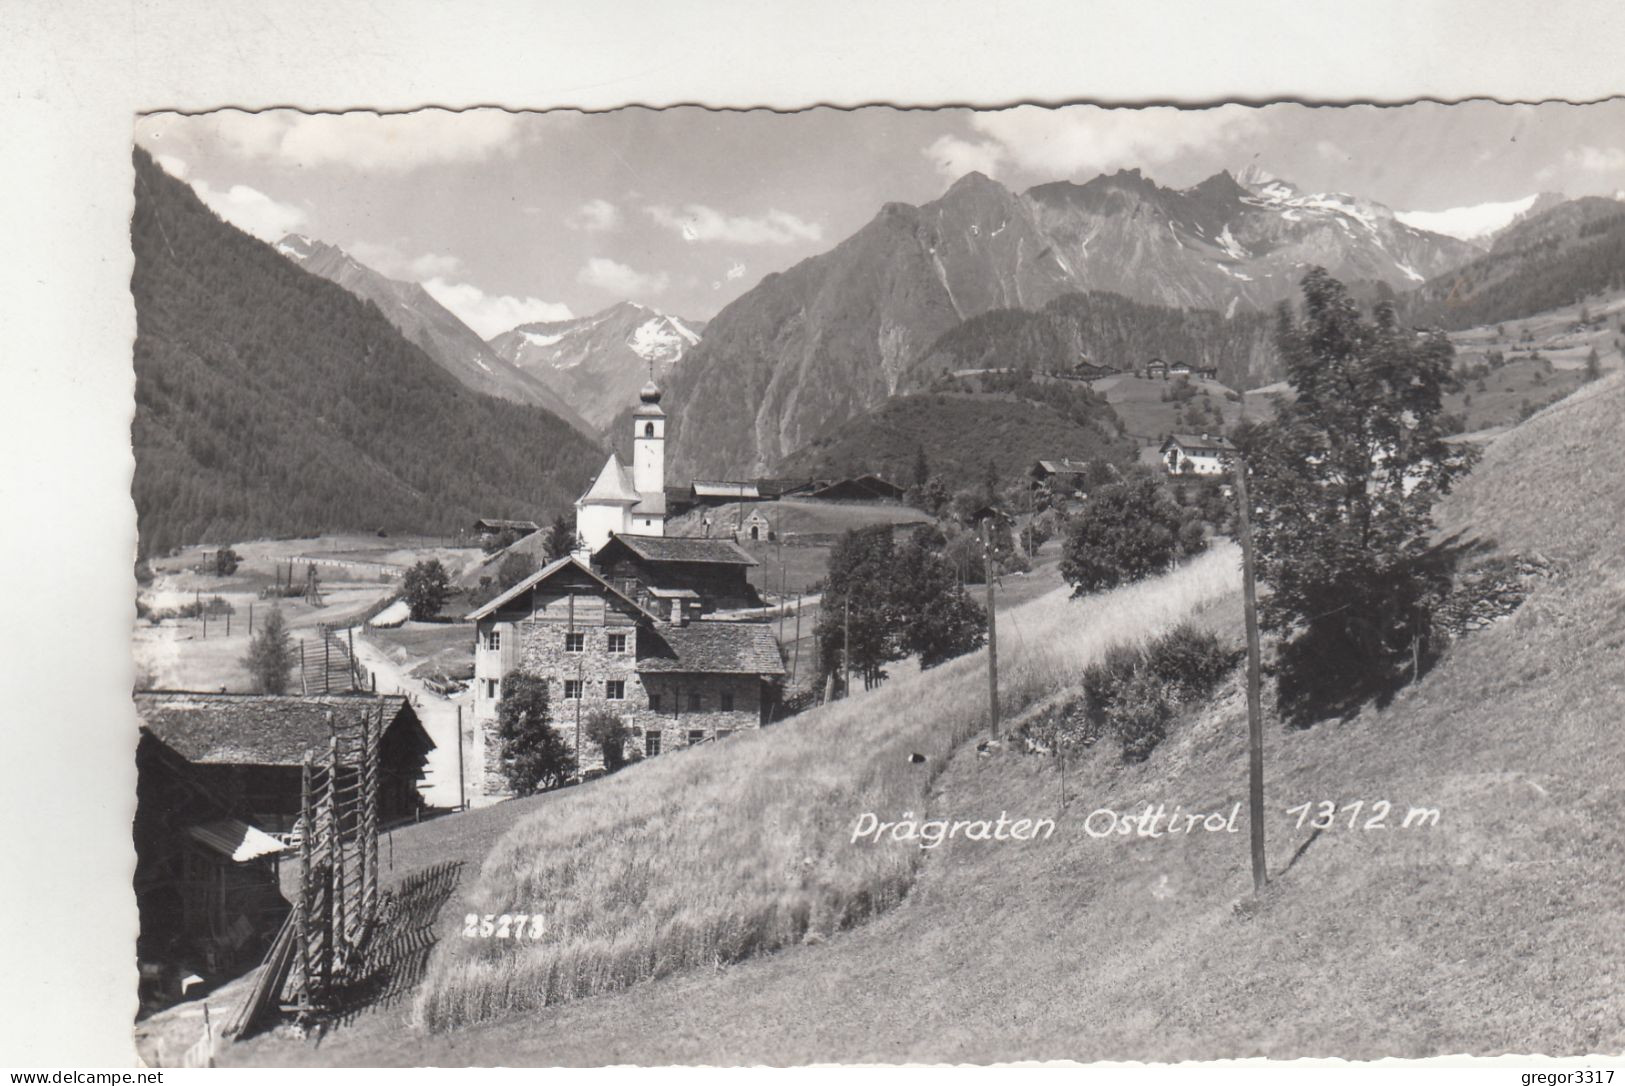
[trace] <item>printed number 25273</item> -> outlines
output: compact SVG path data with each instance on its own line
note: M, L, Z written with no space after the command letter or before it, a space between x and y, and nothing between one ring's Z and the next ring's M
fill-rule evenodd
M464 938L536 939L541 937L545 929L545 918L543 914L479 914L471 913L465 915L463 934Z

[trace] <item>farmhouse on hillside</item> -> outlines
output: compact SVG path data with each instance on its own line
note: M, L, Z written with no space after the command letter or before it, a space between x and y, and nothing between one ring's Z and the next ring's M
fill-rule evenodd
M1159 454L1170 474L1218 475L1228 470L1228 463L1236 455L1236 447L1222 435L1176 433L1170 436L1160 448Z
M698 505L717 506L741 502L754 502L762 500L762 496L755 482L729 481L707 481L695 480L691 485L692 503Z
M1148 379L1166 379L1169 375L1169 369L1168 364L1159 358L1153 358L1140 371L1141 376Z
M623 573L630 595L572 555L550 564L467 616L476 624L474 765L483 771L483 791L489 797L511 791L501 774L497 716L504 683L519 671L547 681L552 725L575 753L582 772L603 766L602 752L583 733L584 722L596 709L615 713L631 730L629 749L650 757L678 748L723 739L740 730L759 728L768 719L785 666L770 627L763 623L702 620L703 594L690 587L649 587L625 570L647 570L668 545L733 546L725 541L615 537L607 560Z
M481 538L482 542L495 538L506 532L512 532L520 536L527 535L540 530L540 526L535 522L527 520L513 520L490 518L481 518L475 522L473 531Z
M1167 372L1169 377L1191 376L1193 371L1191 366L1183 361L1175 362L1168 366Z
M806 495L810 498L829 501L899 501L904 495L904 489L876 475L868 474L860 476L828 482L814 489Z
M703 614L762 606L762 601L748 580L748 570L759 563L731 540L684 537L654 537L628 534L614 537L594 554L591 565L596 572L625 595L647 609L652 609L651 594L656 589L693 591Z
M579 555L585 559L604 545L612 535L634 532L650 536L664 536L667 513L664 457L665 415L660 406L662 390L651 380L640 389L640 404L633 413L633 464L624 466L613 451L594 481L576 503L578 535L583 543Z

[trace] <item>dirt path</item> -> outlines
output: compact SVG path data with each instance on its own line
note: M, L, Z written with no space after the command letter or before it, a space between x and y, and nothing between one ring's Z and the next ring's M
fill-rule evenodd
M437 746L429 754L425 780L419 788L429 806L448 808L458 806L461 801L458 777L458 707L462 706L466 732L472 721L472 695L467 690L449 699L428 689L422 681L409 675L407 670L364 636L364 630L357 628L354 644L356 657L361 666L376 675L378 693L405 693L411 700L420 720Z

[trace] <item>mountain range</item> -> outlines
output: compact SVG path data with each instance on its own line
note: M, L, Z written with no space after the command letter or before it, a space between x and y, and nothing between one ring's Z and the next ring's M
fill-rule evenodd
M671 316L634 302L623 302L585 318L523 324L488 341L491 350L519 370L551 388L597 431L605 430L621 411L636 402L638 389L651 378L664 383L675 366L700 342L705 323Z
M888 203L872 221L829 251L766 278L719 313L672 379L674 462L679 476L764 471L819 435L904 390L938 340L963 321L994 309L1038 310L1063 295L1107 291L1142 304L1242 318L1295 295L1303 271L1318 264L1340 278L1401 290L1476 258L1483 250L1466 241L1409 227L1382 205L1339 194L1307 194L1269 175L1220 173L1184 191L1165 188L1132 169L1082 183L1054 182L1017 193L975 171L955 182L941 198L922 206ZM1097 362L1126 368L1144 359L1105 357L1091 344L1082 344ZM1249 362L1242 369L1256 374L1270 367Z
M359 261L339 247L293 233L282 238L274 248L305 270L335 283L356 296L375 304L384 318L467 388L518 403L542 407L592 436L593 429L567 400L546 383L513 365L418 283L390 278Z

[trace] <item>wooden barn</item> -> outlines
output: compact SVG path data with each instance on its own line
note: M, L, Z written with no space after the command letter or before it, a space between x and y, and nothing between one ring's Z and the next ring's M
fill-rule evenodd
M806 497L828 501L900 501L905 493L904 489L876 475L871 474L829 482L811 491Z

